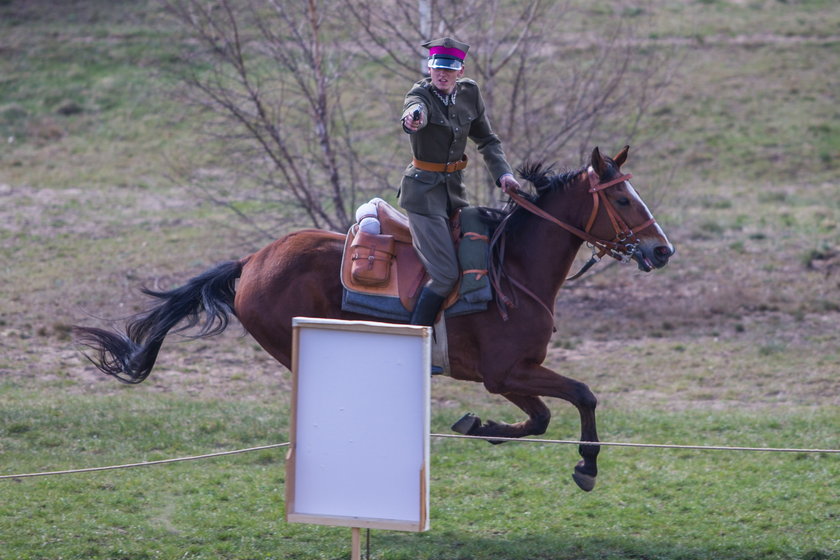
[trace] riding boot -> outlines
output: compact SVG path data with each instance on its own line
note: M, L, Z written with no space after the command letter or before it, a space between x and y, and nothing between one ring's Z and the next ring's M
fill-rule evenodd
M438 313L446 298L437 294L427 287L424 287L419 296L410 319L410 324L414 325L429 326L433 326Z

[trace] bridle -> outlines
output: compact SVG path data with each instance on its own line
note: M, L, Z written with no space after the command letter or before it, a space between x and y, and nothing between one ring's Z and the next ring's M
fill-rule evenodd
M530 201L519 190L511 190L507 192L511 200L524 209L562 228L585 241L592 250L592 257L581 269L567 280L578 279L604 256L608 255L623 263L629 262L637 251L639 243L637 234L656 223L653 217L634 227L630 227L606 198L605 190L633 178L631 174L624 174L603 183L598 175L591 166L587 170L589 190L593 197L593 207L591 213L583 230L560 220ZM615 235L611 240L601 239L590 233L602 205L605 210L613 227ZM508 319L505 307L512 307L516 304L500 291L501 272L501 263L491 276L498 299L504 304L498 306L504 320ZM542 304L553 318L553 311L524 285L509 276L506 277L511 283ZM500 255L504 254L504 241L503 234L505 227L498 227L491 241L491 247L500 242Z
M563 228L584 240L593 248L593 255L597 253L597 261L607 254L615 259L626 263L632 258L638 246L638 239L636 234L656 223L653 217L639 225L631 228L611 204L607 201L605 192L608 188L632 179L632 174L624 174L605 182L600 182L600 178L591 167L586 171L590 185L589 190L593 197L593 207L585 229L581 230L558 219L534 204L516 192L509 192L511 199L525 209ZM603 206L611 222L615 235L612 240L600 239L590 233L601 206ZM578 277L579 273L570 279Z

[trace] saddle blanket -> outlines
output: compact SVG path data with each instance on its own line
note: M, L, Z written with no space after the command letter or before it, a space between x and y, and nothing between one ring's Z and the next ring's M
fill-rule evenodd
M403 323L408 322L412 313L403 306L399 297L367 294L350 290L345 287L343 292L342 307L344 311L352 312ZM460 298L451 306L444 311L445 317L451 317L483 311L487 310L487 303L492 295L488 294L487 300L471 302Z

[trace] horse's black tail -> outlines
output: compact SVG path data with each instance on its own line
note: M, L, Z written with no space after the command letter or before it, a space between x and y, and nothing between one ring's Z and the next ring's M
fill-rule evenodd
M177 324L186 318L186 323L175 332L186 330L200 323L202 311L206 317L196 338L221 333L229 325L230 315L234 315L235 280L241 275L243 261L232 261L219 264L190 280L182 287L169 291L162 292L144 289L144 293L161 301L157 305L131 319L126 326L125 335L96 328L74 327L76 341L94 351L84 355L101 371L125 383L135 384L143 381L150 374L165 336Z

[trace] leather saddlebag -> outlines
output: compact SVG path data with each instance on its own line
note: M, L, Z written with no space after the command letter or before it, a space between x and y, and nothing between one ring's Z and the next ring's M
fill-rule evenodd
M390 271L395 255L394 238L390 235L372 234L359 230L351 243L351 254L352 258L351 275L354 281L366 285L380 285L388 282L390 275Z

